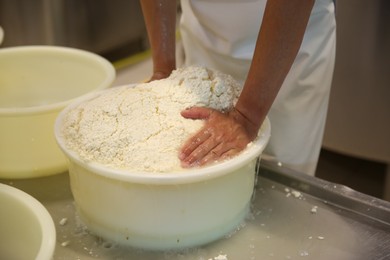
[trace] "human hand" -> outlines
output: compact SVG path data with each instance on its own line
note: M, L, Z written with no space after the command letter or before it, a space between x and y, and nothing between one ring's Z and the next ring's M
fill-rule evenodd
M158 72L154 72L152 76L147 82L151 82L151 81L163 79L169 77L171 73L171 71L156 71Z
M179 156L183 167L187 168L195 166L208 164L217 160L229 158L235 155L246 148L247 144L256 138L258 129L253 125L238 111L234 109L228 112L223 113L213 109L202 107L192 107L181 112L182 116L189 119L200 119L205 120L205 126L193 136L187 140L181 149Z

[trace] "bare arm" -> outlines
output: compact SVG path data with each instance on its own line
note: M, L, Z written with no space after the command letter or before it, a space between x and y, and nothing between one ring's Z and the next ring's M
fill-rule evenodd
M234 109L226 115L210 109L200 108L194 108L181 112L185 118L202 119L206 122L204 128L186 142L181 151L180 158L184 166L202 165L219 158L229 157L244 149L248 143L256 137L259 129L276 97L278 92L298 53L314 2L314 0L268 0L258 37L252 62L243 90Z
M267 3L252 62L242 93L235 108L250 122L254 125L254 129L256 133L266 116L279 90L295 59L300 47L314 2L314 0L269 0Z
M172 70L176 69L175 54L175 36L176 14L176 1L172 0L140 0L145 22L147 29L149 41L151 45L153 64L153 71L152 80L164 78L169 76Z

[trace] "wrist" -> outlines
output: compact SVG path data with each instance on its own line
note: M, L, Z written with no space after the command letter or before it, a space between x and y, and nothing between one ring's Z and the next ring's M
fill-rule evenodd
M151 80L158 80L162 79L167 78L169 77L171 72L170 72L157 71L153 72L153 74L151 78Z
M231 112L230 112L235 120L246 129L248 136L253 140L256 138L261 125L262 124L255 121L254 121L249 117L242 111L238 107L234 107Z
M160 78L164 78L169 76L174 69L175 71L176 67L175 58L160 57L156 57L154 58L153 59L153 75L158 75L162 77Z

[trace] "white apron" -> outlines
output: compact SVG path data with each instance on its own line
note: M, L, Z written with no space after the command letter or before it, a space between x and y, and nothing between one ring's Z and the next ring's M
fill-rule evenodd
M322 141L335 57L335 27L334 6L332 0L317 0L313 8L303 41L299 52L268 115L271 122L271 139L262 157L280 162L285 166L314 176ZM243 83L248 72L251 61L264 11L266 0L182 0L181 35L185 54L185 65L199 64L230 74Z

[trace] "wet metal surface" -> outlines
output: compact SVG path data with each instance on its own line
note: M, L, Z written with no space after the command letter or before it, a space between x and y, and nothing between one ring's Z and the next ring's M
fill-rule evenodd
M68 174L66 173L44 178L27 180L0 180L0 182L19 188L29 193L41 201L51 214L55 222L57 233L57 243L54 259L182 259L212 260L221 259L351 259L390 259L390 203L360 193L343 186L331 183L312 177L293 172L270 162L262 162L251 210L245 221L233 232L222 239L201 247L176 251L154 252L120 246L90 234L78 218L70 188Z

